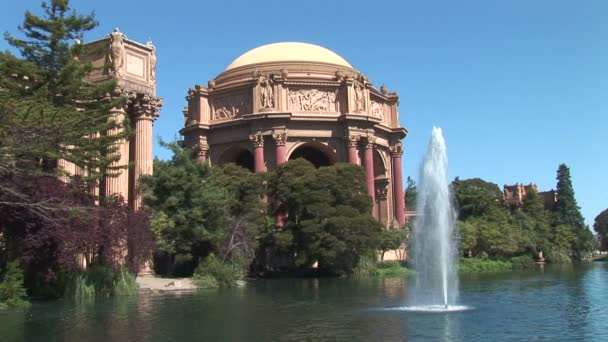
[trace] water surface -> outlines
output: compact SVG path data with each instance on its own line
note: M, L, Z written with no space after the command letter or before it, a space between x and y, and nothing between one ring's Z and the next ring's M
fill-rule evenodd
M171 294L142 295L128 300L103 300L85 305L76 305L68 301L36 302L28 312L0 312L0 341L286 341L608 341L608 263L595 263L574 268L550 269L461 277L459 303L474 309L448 313L430 313L390 309L407 306L409 284L407 279L285 279L256 281L244 288L225 290L207 290L183 295Z

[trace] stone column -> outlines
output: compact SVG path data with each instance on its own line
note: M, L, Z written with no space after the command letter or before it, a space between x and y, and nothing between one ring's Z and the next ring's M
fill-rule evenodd
M264 159L264 142L263 135L260 133L250 134L249 138L252 142L254 146L254 172L258 173L267 171L266 170Z
M117 149L111 155L120 157L115 161L110 164L108 172L111 176L105 176L104 183L104 196L109 197L114 195L118 195L122 196L124 201L128 203L129 197L128 185L129 181L129 175L127 167L129 163L129 141L126 139L121 139L116 141L113 147ZM126 114L124 108L112 108L111 113L110 120L114 121L120 126L115 128L111 129L106 132L107 135L121 135L124 131L124 125Z
M373 151L373 147L375 142L375 137L368 136L365 146L365 151L364 158L366 174L366 180L368 192L372 199L374 203L374 208L373 212L375 217L376 212L376 208L375 201L374 196L375 198L375 188L374 183L375 179L374 174Z
M142 205L140 182L139 178L143 175L151 175L153 171L153 123L160 113L158 108L161 104L161 99L144 95L138 95L134 100L132 96L134 112L131 114L135 132L133 140L134 144L133 149L134 169L133 190L132 209L137 211Z
M199 143L198 146L198 150L196 158L197 163L205 164L207 163L207 159L209 147L207 143Z
M405 222L405 204L403 184L402 173L402 157L403 149L401 143L397 143L396 145L390 147L390 150L392 162L392 177L395 218L401 227Z
M274 133L272 136L275 142L276 149L275 154L276 166L280 165L286 162L286 151L285 147L286 139L286 133ZM275 225L278 229L282 229L286 218L285 213L277 210L275 213ZM278 209L281 203L279 200L275 199L275 205Z
M388 183L384 182L380 184L376 190L376 196L377 204L376 213L378 220L381 223L386 226L387 224L387 215L382 214L387 212L386 203L387 205L388 189Z
M273 138L275 142L276 149L275 151L275 155L276 165L278 165L282 164L286 162L286 150L285 146L286 138L286 133L273 133Z
M348 138L348 162L351 164L357 165L359 164L358 160L358 156L357 145L360 138L359 136L355 135L350 135Z

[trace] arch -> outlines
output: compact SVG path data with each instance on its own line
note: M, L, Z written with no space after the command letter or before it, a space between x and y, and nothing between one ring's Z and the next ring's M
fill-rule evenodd
M223 151L218 159L217 165L221 165L229 163L234 163L253 172L254 170L254 157L252 152L248 149L244 147L239 145L235 145L230 147Z
M381 152L373 148L374 170L374 178L377 179L383 179L388 177L387 174L387 169L385 161L383 156Z
M324 166L329 166L335 164L336 160L336 156L334 151L328 146L324 144L316 142L308 142L299 144L294 147L289 154L288 160L293 160L299 158L303 158L311 162L314 166L318 168Z

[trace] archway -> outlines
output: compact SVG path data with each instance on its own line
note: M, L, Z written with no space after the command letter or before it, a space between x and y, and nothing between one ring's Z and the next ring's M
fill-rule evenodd
M221 156L218 160L218 164L221 165L229 163L234 163L253 172L254 170L254 157L252 153L247 149L243 147L239 146L233 146L223 152Z
M330 148L321 144L307 143L297 147L289 156L289 160L295 160L293 159L303 158L307 160L313 164L317 168L324 166L329 166L335 164L335 156L333 152Z

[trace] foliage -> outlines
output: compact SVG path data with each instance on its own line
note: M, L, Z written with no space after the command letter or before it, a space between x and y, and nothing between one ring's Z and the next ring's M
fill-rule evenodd
M352 275L356 277L366 278L376 275L378 270L376 259L372 254L368 255L364 255L360 257L356 267L352 270Z
M386 251L399 249L403 244L407 245L408 241L408 231L406 228L402 229L394 228L389 229L383 229L381 234L380 239L381 260L384 260L384 255Z
M213 254L209 254L198 266L193 275L193 280L196 285L203 287L213 287L214 281L221 287L231 287L235 286L244 279L243 266L227 259L223 260Z
M542 252L550 263L570 262L571 258L581 258L589 251L593 249L593 236L585 226L575 201L568 169L565 165L560 165L558 172L558 203L552 213L545 208L544 200L535 189L528 190L521 207L509 209L502 203L500 191L496 185L479 179L460 180L457 178L452 184L454 195L460 207L460 219L457 223L460 250L463 256L487 256L494 259L505 259L514 257L537 256Z
M512 269L512 265L510 262L497 260L484 259L474 258L466 258L461 260L458 265L458 269L459 273L470 273L491 272L495 272L508 271Z
M564 164L560 164L557 173L557 202L555 206L554 217L554 225L558 226L563 225L570 226L576 236L571 243L571 247L572 253L576 258L581 259L584 255L592 250L593 246L593 236L588 230L576 201L569 168Z
M599 238L600 244L602 250L608 250L608 209L606 209L599 214L595 218L593 227Z
M15 308L26 308L30 306L30 303L24 299L27 295L24 285L24 276L19 264L20 264L19 260L13 260L7 264L5 273L1 283L0 281L0 308L4 307Z
M195 259L204 257L213 251L216 245L224 236L224 228L229 220L229 210L230 198L225 190L209 181L210 171L207 165L200 164L191 158L191 150L183 149L174 143L170 144L161 144L173 151L173 158L168 161L154 160L154 175L142 177L142 182L144 194L144 203L154 211L152 226L160 250L180 258Z
M154 248L153 237L149 230L148 213L144 211L132 212L120 197L104 198L95 206L95 198L84 190L77 182L65 183L54 177L13 177L14 184L29 197L36 198L50 205L57 203L61 205L48 212L35 213L31 208L0 205L3 215L0 215L0 233L6 247L3 254L7 258L21 258L26 274L26 285L33 291L35 287L42 288L59 280L58 275L78 268L84 255L86 264L97 262L116 269L123 265L125 256L127 256L127 268L136 273L144 260L148 260Z
M478 178L463 180L456 178L452 183L451 188L459 210L459 220L465 220L471 216L477 217L486 214L490 209L501 205L502 199L502 193L497 185Z
M114 269L95 264L90 267L85 271L75 271L70 274L66 289L66 297L77 301L90 300L96 298L104 298L124 296L131 296L137 294L137 285L135 281L135 276L126 269Z
M416 206L417 194L417 187L415 182L409 175L406 180L406 187L404 192L405 200L405 205L409 208L415 208Z
M378 267L375 275L381 277L387 277L391 278L408 276L413 274L415 272L405 267L398 262L385 262L378 263Z
M534 267L534 259L529 255L521 255L523 256L519 256L511 258L510 260L513 269L524 269Z
M320 270L341 274L351 273L358 263L360 256L378 248L380 241L379 237L383 228L371 215L371 199L365 190L365 181L363 169L349 164L341 164L317 169L309 162L303 159L295 159L276 168L269 177L268 186L270 197L278 200L280 204L280 211L287 213L287 218L283 230L275 234L274 243L286 258L291 269L309 268L317 261Z
M59 159L71 162L87 171L81 179L91 184L102 176L117 170L109 167L110 163L119 159L115 143L128 135L127 125L110 119L110 109L123 103L124 99L118 96L110 98L107 94L113 94L116 84L114 80L92 83L86 82L87 76L95 71L91 64L81 57L92 52L86 50L84 45L73 41L83 39L83 34L97 26L93 15L81 16L70 9L68 0L54 0L49 3L43 3L43 17L26 11L23 25L19 29L25 38L19 38L6 33L5 40L19 51L23 60L8 53L0 53L0 141L0 175L15 173L24 175L56 173L61 171L54 167ZM14 205L36 202L36 198L25 198L19 195L18 189L5 182L0 182L0 186L14 194L13 201ZM99 134L116 128L125 128L124 133L115 135Z
M265 174L255 173L231 163L226 165L211 168L210 182L225 191L228 197L228 204L230 216L226 225L224 235L217 245L217 252L221 257L237 260L241 263L248 264L254 259L258 243L257 239L267 219L266 212L266 204L263 199L265 191L264 184Z

